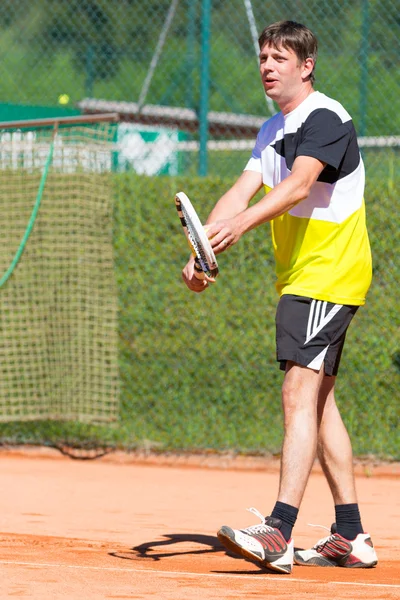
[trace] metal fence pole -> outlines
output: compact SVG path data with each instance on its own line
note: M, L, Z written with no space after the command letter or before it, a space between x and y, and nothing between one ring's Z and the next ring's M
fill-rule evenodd
M367 100L368 90L368 66L369 44L369 31L370 27L369 18L369 0L363 0L362 7L362 21L360 63L360 127L358 132L360 136L365 136L367 127L367 110L368 104Z
M200 93L199 124L199 140L200 144L199 157L199 175L203 176L207 175L207 151L208 129L208 112L209 98L210 76L210 48L211 32L210 28L211 18L211 0L202 0L202 17L201 40L201 70Z
M195 56L196 34L196 0L187 0L187 66L188 78L186 92L186 106L192 109L194 108L194 85L193 78L194 74Z

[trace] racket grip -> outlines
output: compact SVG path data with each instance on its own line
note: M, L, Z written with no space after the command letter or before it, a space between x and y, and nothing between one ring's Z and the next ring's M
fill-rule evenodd
M200 265L200 263L197 257L195 257L194 268L194 274L196 278L200 280L204 280L205 279L205 275Z

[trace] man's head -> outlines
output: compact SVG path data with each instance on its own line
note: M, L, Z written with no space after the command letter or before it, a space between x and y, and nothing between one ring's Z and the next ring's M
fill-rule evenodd
M313 84L315 80L314 70L317 58L318 44L316 37L307 27L299 23L292 21L280 21L266 27L261 34L258 39L260 50L266 45L291 50L295 53L298 59L299 63L303 63L309 58L313 59L314 67L309 77L311 83Z
M291 21L283 21L268 26L259 37L260 53L259 57L260 63L260 74L266 95L276 102L284 114L288 114L302 102L313 90L314 70L317 53L317 40L310 30L304 26Z

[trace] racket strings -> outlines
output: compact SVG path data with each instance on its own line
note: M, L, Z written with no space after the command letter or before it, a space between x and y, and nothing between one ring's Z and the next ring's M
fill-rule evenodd
M206 255L203 248L201 241L198 237L195 232L196 231L189 216L182 206L182 211L184 215L186 223L189 239L198 258L200 263L203 270L209 273L211 272L210 264Z

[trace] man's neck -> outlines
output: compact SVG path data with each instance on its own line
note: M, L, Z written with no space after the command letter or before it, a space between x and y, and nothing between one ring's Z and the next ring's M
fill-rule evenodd
M307 97L315 91L311 84L308 87L302 88L297 96L284 103L278 105L283 115L287 115L297 108Z

